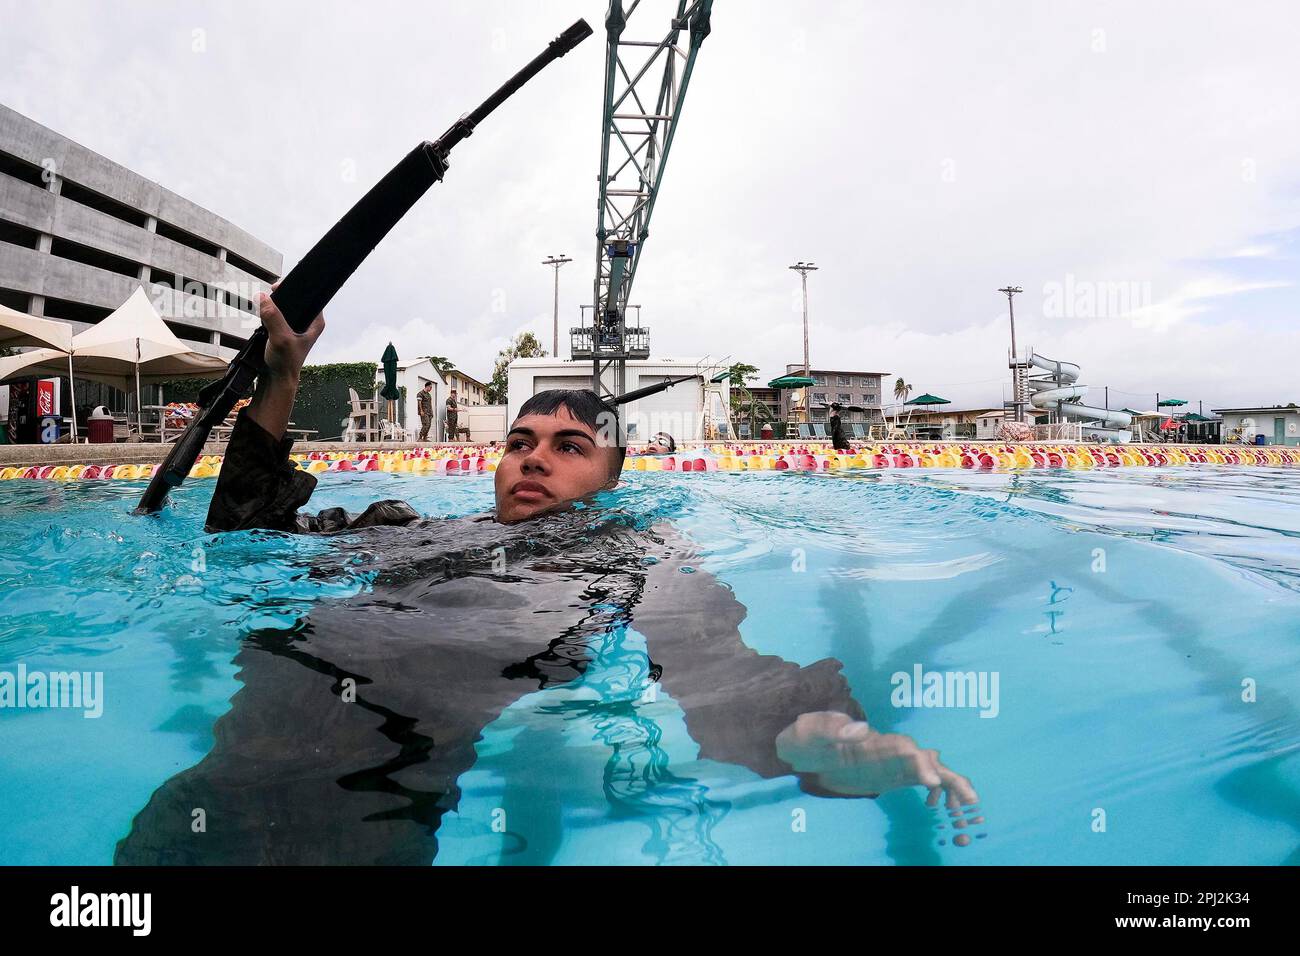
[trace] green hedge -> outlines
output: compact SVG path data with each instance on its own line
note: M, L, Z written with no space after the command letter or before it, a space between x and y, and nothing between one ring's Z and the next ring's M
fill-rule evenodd
M318 440L337 439L343 431L342 421L350 411L349 388L354 388L362 399L372 397L377 367L374 361L305 366L301 369L299 390L293 413L294 428L316 429ZM163 402L196 402L199 390L211 380L193 379L179 379L163 383Z

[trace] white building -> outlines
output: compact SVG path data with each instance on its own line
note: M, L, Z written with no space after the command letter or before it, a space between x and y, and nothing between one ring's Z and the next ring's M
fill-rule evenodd
M405 389L405 398L397 420L418 437L420 422L418 413L417 394L428 381L433 383L432 395L435 412L439 407L440 398L445 401L446 387L442 378L427 357L405 361L399 360L397 366L397 387ZM376 392L383 387L383 368L381 364L376 371ZM437 430L437 421L430 431L430 440L437 440L441 437ZM384 400L380 398L380 409L384 408Z
M441 376L428 357L398 362L397 386L405 389L405 400L397 421L405 426L409 439L418 438L421 425L418 412L418 393L427 382L432 382L431 400L435 419L429 434L429 441L467 440L476 443L504 440L506 428L505 406L484 404L486 386L464 373L453 370ZM458 427L469 429L469 436L454 437L446 434L446 400L452 387L458 388ZM383 386L383 371L381 365L376 372L376 392ZM384 409L384 400L380 399L380 409Z
M980 440L993 440L997 438L999 426L1006 420L1006 413L1004 409L990 409L981 412L975 419L976 428L975 439Z
M710 387L709 380L718 369L705 369L698 358L654 358L643 360L629 360L626 364L626 390L631 391L669 379L695 374L694 378L621 408L620 412L630 443L645 442L658 431L666 431L679 441L699 440L706 437L706 426L725 427L725 411L729 406L729 387L726 381ZM509 366L507 420L513 422L525 400L538 393L551 389L591 389L593 363L544 357L515 359ZM606 383L611 381L614 372L610 369Z
M1236 438L1254 444L1257 436L1263 435L1265 444L1295 446L1300 444L1300 410L1294 402L1285 406L1213 409L1213 414L1222 417L1222 434L1224 442Z

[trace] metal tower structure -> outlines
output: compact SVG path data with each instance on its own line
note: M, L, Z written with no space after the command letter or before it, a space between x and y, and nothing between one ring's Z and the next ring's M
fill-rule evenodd
M1017 351L1015 330L1013 297L1024 291L1021 287L1009 285L996 290L1006 295L1008 302L1011 337L1011 348L1008 354L1008 366L1012 373L1012 399L1004 403L1004 410L1011 411L1016 422L1025 422L1025 409L1029 402L1028 376L1030 364L1022 360Z
M667 14L662 0L633 0L625 7L623 0L611 0L605 21L607 41L596 237L596 262L591 324L571 328L571 357L592 360L593 390L604 397L625 392L627 359L649 358L648 327L627 324L628 298L641 256L698 52L709 32L712 0L671 0L674 11L666 36L655 41L623 38L633 13L638 14L637 26L650 25L651 14L642 8L656 6ZM616 369L612 392L602 384L602 374L612 366ZM688 42L682 49L683 32Z

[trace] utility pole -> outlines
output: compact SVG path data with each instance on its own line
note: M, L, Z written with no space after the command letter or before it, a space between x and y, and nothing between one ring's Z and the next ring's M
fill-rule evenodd
M795 264L787 267L801 274L803 299L803 342L804 376L810 377L808 309L807 274L811 271L817 271L818 267L814 263L800 261ZM804 418L805 422L810 421L810 411L811 395L809 388L805 385Z
M552 266L555 274L553 325L553 343L552 356L558 359L558 271L562 265L573 260L561 253L559 257L552 255L542 262L543 265Z
M1013 296L1022 292L1022 288L1009 286L996 290L1007 295L1009 309L1011 336L1011 353L1013 377L1013 402L1016 422L1023 422L1024 418L1023 402L1021 396L1020 369L1015 336Z

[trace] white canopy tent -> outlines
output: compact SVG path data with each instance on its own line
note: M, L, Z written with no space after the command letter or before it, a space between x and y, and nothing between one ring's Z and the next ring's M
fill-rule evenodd
M72 379L71 354L73 331L69 324L26 314L0 305L0 347L35 347L48 346L68 356L70 387ZM72 404L72 432L76 434L75 400Z
M68 347L41 348L14 356L0 359L0 382L17 374L62 374L63 356L67 356L70 377L75 366L76 375L128 391L133 378L137 400L137 427L141 425L141 381L158 382L180 377L221 377L228 365L220 358L195 351L176 336L164 323L142 286L119 308L96 325L72 337ZM27 316L28 321L49 322Z
M0 347L50 346L63 351L70 350L73 338L73 329L68 323L37 317L0 305Z

